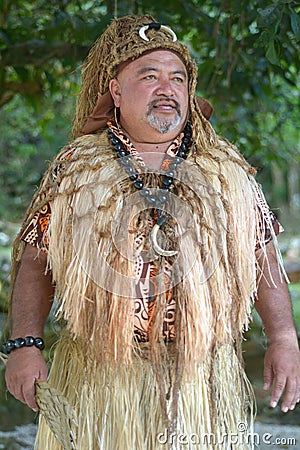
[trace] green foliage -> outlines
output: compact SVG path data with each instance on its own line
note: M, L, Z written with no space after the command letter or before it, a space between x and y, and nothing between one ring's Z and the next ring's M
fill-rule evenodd
M292 95L299 90L298 78L300 65L299 50L300 19L299 15L300 3L290 0L212 0L208 1L188 0L166 0L163 6L156 0L126 0L117 2L99 1L70 1L58 0L20 1L2 1L0 48L3 57L0 63L0 105L8 102L18 93L27 98L31 105L37 106L41 97L60 92L62 79L67 79L81 62L93 42L110 22L115 13L120 16L132 13L150 13L163 23L171 24L180 38L188 44L199 66L199 86L202 95L210 99L215 107L215 123L220 131L238 143L247 156L260 152L272 159L273 145L262 145L263 137L257 132L262 125L261 117L267 110L276 118L277 108L278 88L288 110ZM299 109L299 97L294 95L293 108ZM276 130L281 133L281 123L277 123ZM66 97L71 94L67 88L64 93ZM282 156L276 151L275 159ZM285 109L282 103L279 110Z
M171 25L179 36L189 47L199 66L199 95L208 98L215 108L213 123L218 132L234 142L257 168L266 167L265 172L269 178L268 167L275 163L287 171L290 164L300 159L299 102L299 57L300 3L292 0L185 0L166 0L163 5L157 0L90 1L82 0L71 1L61 0L0 0L2 14L0 18L0 107L2 105L0 142L2 154L0 208L1 215L17 218L29 200L34 185L38 183L45 166L44 161L50 158L67 139L72 113L74 96L77 91L80 65L93 42L103 31L115 15L122 16L128 14L153 14L159 22Z
M1 88L0 93L0 105L9 102L17 92L33 100L49 92L51 94L61 88L59 82L63 77L70 75L77 63L83 60L87 53L90 46L93 41L108 23L107 9L102 2L83 2L47 1L43 0L35 1L2 1L1 6L2 13L1 22L0 47L1 52L0 71Z
M62 103L58 93L51 101L51 110L39 108L37 113L36 109L26 103L23 98L17 96L0 111L1 132L0 137L1 160L0 173L0 218L12 222L20 219L24 213L47 165L47 161L51 160L61 146L65 144L70 129L71 117L70 111L74 108L73 98L66 103Z
M300 285L299 283L297 284L290 284L289 289L291 296L293 307L293 314L296 326L297 326L298 333L300 336Z

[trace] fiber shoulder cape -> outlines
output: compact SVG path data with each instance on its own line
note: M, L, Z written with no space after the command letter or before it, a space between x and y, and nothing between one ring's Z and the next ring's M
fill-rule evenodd
M213 147L198 153L196 148L179 170L170 204L173 220L164 229L164 245L180 248L178 257L168 261L172 268L171 287L164 284L163 257L154 257L157 270L157 294L155 300L155 316L148 343L140 344L134 338L134 312L136 259L141 249L134 248L134 235L143 229L147 238L151 229L148 212L136 199L133 184L115 159L106 132L96 135L86 135L64 148L49 168L33 201L15 246L15 263L20 260L22 252L22 233L34 215L50 201L52 211L47 236L49 240L48 263L56 287L57 315L65 320L66 330L57 349L49 381L61 391L76 410L79 422L77 446L81 449L141 449L171 448L169 441L165 447L157 441L157 434L176 429L188 433L213 433L215 438L223 433L237 432L238 423L243 422L248 430L249 419L247 410L251 409L251 393L243 370L240 349L242 334L248 326L251 304L255 297L257 274L255 249L266 245L266 229L276 243L271 216L259 187L253 177L253 170L233 146L219 137ZM171 290L176 302L175 340L167 343L163 340L162 331L167 295ZM37 448L57 448L52 435L43 425L39 434ZM144 173L145 185L155 188L159 185L159 173ZM197 448L225 448L217 443L199 445ZM142 250L148 247L145 239ZM250 448L244 443L239 448Z

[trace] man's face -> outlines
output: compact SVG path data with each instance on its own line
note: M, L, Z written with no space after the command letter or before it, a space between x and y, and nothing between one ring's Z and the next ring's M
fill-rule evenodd
M179 134L186 120L188 109L188 81L186 69L182 61L175 53L165 50L155 50L126 65L120 71L116 79L112 80L110 84L110 90L116 107L120 107L120 121L122 126L132 139L144 142L160 142L173 138Z

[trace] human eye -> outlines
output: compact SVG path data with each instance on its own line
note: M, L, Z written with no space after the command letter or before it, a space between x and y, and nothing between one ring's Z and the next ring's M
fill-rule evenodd
M148 74L144 75L143 79L146 80L152 80L156 79L156 78L155 74Z
M173 76L172 80L176 82L176 83L183 84L185 83L185 78L183 76L177 75L175 76Z

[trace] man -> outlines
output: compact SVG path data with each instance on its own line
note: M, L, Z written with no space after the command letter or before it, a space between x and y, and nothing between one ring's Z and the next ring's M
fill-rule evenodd
M211 106L196 96L197 71L186 47L179 42L171 29L156 23L151 16L128 16L114 21L94 45L85 63L73 134L75 141L63 149L47 172L35 197L16 243L14 257L16 274L12 303L12 330L6 374L7 387L14 396L36 411L35 382L46 380L48 370L39 348L44 326L54 294L57 299L57 314L64 322L48 382L59 391L75 411L77 424L76 449L88 449L231 448L249 448L252 404L251 391L242 367L241 340L248 323L252 301L262 317L270 342L265 361L265 389L272 387L271 406L275 407L283 394L281 409L285 412L294 408L299 398L299 351L284 274L276 244L276 221L270 212L253 177L254 171L232 145L216 135L209 122ZM41 416L36 449L62 449Z

